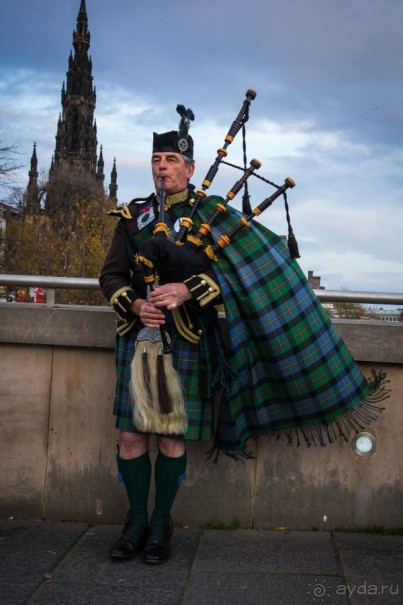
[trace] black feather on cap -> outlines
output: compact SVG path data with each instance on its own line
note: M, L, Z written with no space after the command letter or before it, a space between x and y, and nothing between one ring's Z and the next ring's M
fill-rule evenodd
M193 112L190 108L186 109L184 105L178 104L176 109L177 113L182 117L179 123L178 133L180 137L187 138L190 125L191 121L193 121L195 116Z
M184 105L180 105L178 104L176 109L181 117L179 125L178 131L171 131L161 134L153 133L153 153L164 152L172 152L179 153L193 160L193 139L188 133L191 121L193 121L195 116L193 112L190 108L186 109Z

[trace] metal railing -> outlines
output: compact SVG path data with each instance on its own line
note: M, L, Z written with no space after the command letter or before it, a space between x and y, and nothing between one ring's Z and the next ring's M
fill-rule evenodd
M99 290L99 283L97 279L93 278L66 277L44 276L13 275L7 274L0 274L0 286L25 287L38 287L54 289L71 289L94 290Z
M48 299L48 304L52 304L50 299L54 298L49 291L63 289L99 290L99 283L97 279L93 278L65 277L43 276L12 275L8 274L0 274L0 286L19 287L41 287L47 289ZM321 302L342 302L365 303L378 304L403 305L403 293L368 292L356 291L345 291L318 289L313 290Z

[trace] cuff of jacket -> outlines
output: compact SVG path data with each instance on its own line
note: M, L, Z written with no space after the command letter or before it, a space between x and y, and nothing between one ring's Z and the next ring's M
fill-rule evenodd
M136 316L134 319L130 320L123 320L119 318L117 322L116 329L117 332L119 336L123 336L129 332L133 327L136 324L137 318Z
M200 307L204 307L213 302L220 297L221 293L219 285L209 276L205 274L197 274L199 275L194 275L184 281L185 284L189 289Z
M125 286L114 293L111 298L110 302L118 316L119 320L122 320L126 322L133 319L133 315L130 311L130 306L138 296L129 286Z

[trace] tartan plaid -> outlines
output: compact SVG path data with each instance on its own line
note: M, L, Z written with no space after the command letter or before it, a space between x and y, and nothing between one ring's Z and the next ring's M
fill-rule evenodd
M218 262L212 265L223 294L229 343L229 362L232 372L227 381L226 396L230 405L221 405L216 437L216 447L227 452L243 450L248 439L259 435L299 428L308 445L314 441L333 441L337 435L331 423L347 412L349 422L356 425L360 417L364 422L373 419L374 414L363 410L363 400L370 394L370 387L308 283L297 262L291 259L286 242L257 222L253 222L249 228L243 228L234 236L234 241L220 253ZM234 209L221 218L219 225L212 228L214 239L231 232L241 214ZM208 220L211 209L205 208L198 213L201 220ZM356 419L351 411L358 406ZM210 198L215 204L221 198ZM343 432L340 424L337 433Z
M374 387L369 385L309 285L297 262L290 258L287 246L283 240L257 222L253 222L249 228L243 228L234 236L234 241L220 253L218 262L211 264L224 299L228 337L227 362L223 360L223 345L216 328L204 327L204 335L199 345L191 345L178 334L172 325L169 330L173 343L174 363L183 381L188 400L189 428L185 438L198 440L211 438L213 429L213 402L217 371L225 379L213 449L232 455L248 455L245 449L248 440L263 434L287 433L290 443L295 433L298 445L301 436L307 445L318 442L323 445L352 428L368 424L376 418ZM117 368L118 376L115 409L118 429L135 430L132 424L132 404L128 390L129 368L139 327L117 341ZM214 223L212 231L215 242L222 234L229 234L242 215L233 208ZM199 205L193 218L195 226L208 220L215 212L215 204L223 199L212 196ZM134 239L137 249L150 235L150 227L141 231ZM184 213L174 208L168 213L174 220Z
M189 440L209 440L213 436L214 422L214 399L216 390L220 385L220 352L222 348L221 336L216 326L209 326L201 320L199 325L204 332L199 344L192 344L180 336L175 327L171 315L167 314L166 328L171 338L173 364L179 375L185 394L188 419L188 428L186 434L180 437ZM139 320L133 330L123 336L117 335L116 346L116 369L117 377L114 407L114 414L116 418L116 428L130 432L138 432L133 423L133 401L130 394L129 385L131 376L130 367L134 354L137 335L143 325Z

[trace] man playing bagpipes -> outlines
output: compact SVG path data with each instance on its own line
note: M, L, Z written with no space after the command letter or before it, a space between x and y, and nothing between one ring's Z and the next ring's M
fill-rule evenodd
M179 130L153 135L152 172L156 193L137 199L110 214L120 217L100 278L101 289L114 308L118 316L116 354L117 381L114 411L120 438L117 460L119 474L126 487L130 508L121 538L110 549L111 559L129 559L144 551L145 563L162 563L170 557L170 541L173 529L170 511L181 483L186 473L186 440L214 440L212 453L248 457L247 440L263 435L285 433L290 442L322 445L374 421L379 410L375 404L385 396L384 374L366 381L311 289L285 241L252 219L294 183L290 179L247 218L227 204L234 197L228 193L227 199L204 195L228 146L247 118L245 109L254 97L250 90L242 111L230 130L201 191L195 192L189 182L194 172L193 141L187 132L193 113L178 105L181 116ZM158 452L155 464L155 506L149 521L147 508L151 471L148 447L150 435L156 434ZM216 307L223 303L226 320L226 343L223 342ZM261 164L255 161L239 182L243 182ZM221 398L215 422L213 405L219 391Z

